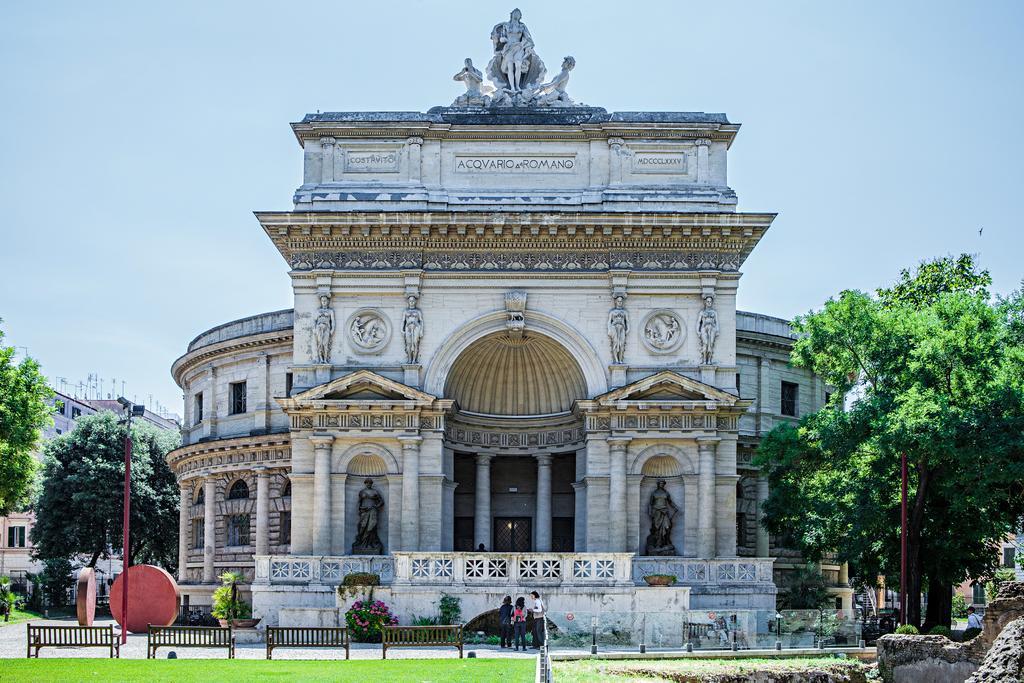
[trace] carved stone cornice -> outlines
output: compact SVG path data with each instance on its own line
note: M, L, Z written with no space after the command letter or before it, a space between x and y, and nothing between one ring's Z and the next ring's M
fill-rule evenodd
M275 468L291 468L290 436L287 432L266 435L229 438L199 442L178 448L168 453L166 459L170 468L177 476L180 482L196 477L206 476L213 473L252 469L257 466L263 466Z
M190 371L202 364L220 357L235 356L242 352L261 350L276 346L284 347L290 353L294 335L292 328L265 333L261 333L235 338L222 342L202 347L194 351L184 354L173 363L171 369L172 377L179 386L183 386L183 377Z
M737 271L770 224L776 214L698 213L665 213L430 212L262 212L256 214L266 232L293 270L387 270L420 269L427 271L581 271L604 272L615 269L645 271Z

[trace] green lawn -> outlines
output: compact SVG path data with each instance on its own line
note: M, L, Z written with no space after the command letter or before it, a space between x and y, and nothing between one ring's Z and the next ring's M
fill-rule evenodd
M756 658L733 660L695 659L637 660L609 660L593 659L553 662L553 673L558 683L622 683L637 681L656 683L698 679L717 680L722 676L752 675L759 672L788 673L803 673L814 671L851 674L868 670L865 665L855 660L824 658Z
M129 681L189 683L202 683L230 681L346 681L399 683L448 682L484 683L491 682L525 682L534 680L535 659L433 659L325 661L207 660L128 660L55 658L34 660L3 660L0 666L0 681L71 681L124 682Z
M39 620L45 618L42 614L36 612L18 609L15 609L10 616L10 620L5 622L3 618L0 618L0 627L7 626L32 620Z

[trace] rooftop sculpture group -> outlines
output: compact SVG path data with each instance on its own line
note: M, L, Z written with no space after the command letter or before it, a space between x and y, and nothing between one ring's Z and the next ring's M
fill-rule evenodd
M534 48L532 36L521 18L521 11L514 8L508 21L497 24L491 32L494 53L487 67L487 82L469 57L465 60L464 68L452 78L465 84L467 90L453 102L452 107L579 107L566 92L570 72L576 65L572 56L565 57L560 73L549 82L544 82L546 67Z

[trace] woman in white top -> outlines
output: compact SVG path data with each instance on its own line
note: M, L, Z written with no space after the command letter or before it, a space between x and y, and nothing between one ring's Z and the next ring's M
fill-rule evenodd
M533 642L532 647L537 650L543 645L544 631L543 622L546 609L544 604L538 592L534 590L531 594L533 601L531 609L534 618L533 627Z

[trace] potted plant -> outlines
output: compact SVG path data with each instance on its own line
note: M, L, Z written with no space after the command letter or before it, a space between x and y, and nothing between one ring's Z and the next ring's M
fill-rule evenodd
M673 586L677 581L677 576L665 574L652 574L644 576L645 582L650 586Z
M214 591L212 615L217 618L222 628L229 625L234 628L253 628L259 623L260 619L251 619L252 613L251 606L240 599L238 591L238 584L244 581L244 577L238 572L226 572L219 577L223 584Z

